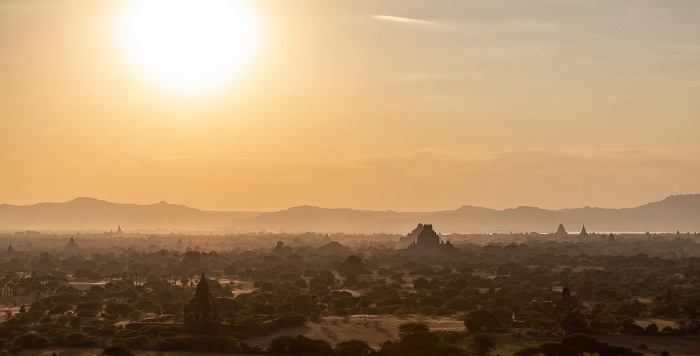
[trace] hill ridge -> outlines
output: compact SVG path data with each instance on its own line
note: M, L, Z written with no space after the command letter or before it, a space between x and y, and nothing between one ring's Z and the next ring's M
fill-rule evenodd
M302 205L272 212L238 211L209 211L161 201L153 204L116 203L89 197L80 197L61 203L42 202L30 205L0 204L0 230L49 230L94 229L109 230L121 225L123 229L160 229L244 231L327 232L385 232L406 234L420 222L433 223L437 232L448 233L527 231L552 232L561 223L575 231L585 224L589 231L635 232L656 231L675 231L694 232L700 229L700 194L670 195L661 200L634 207L616 209L595 207L572 208L553 210L524 205L500 210L462 204L458 209L429 212L405 212L390 210L381 211L346 208L325 208L313 205Z

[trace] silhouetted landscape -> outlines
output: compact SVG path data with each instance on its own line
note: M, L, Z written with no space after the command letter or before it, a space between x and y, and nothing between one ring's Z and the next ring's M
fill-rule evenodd
M88 198L79 198L63 203L42 203L26 206L0 205L0 229L59 230L103 230L109 227L120 226L133 231L182 230L225 232L265 231L299 233L308 232L385 233L400 233L411 228L421 221L431 221L440 226L442 233L547 232L560 223L570 228L588 226L589 231L614 232L659 232L672 231L695 232L700 229L700 194L672 195L661 201L653 202L635 208L611 209L589 207L559 210L550 210L523 206L511 209L498 210L469 206L463 206L455 210L428 212L373 211L346 209L330 209L311 206L301 206L275 212L221 212L207 211L162 202L151 205L119 204Z
M439 356L700 356L700 1L403 0L399 1L303 0L0 0L0 356L192 356L196 355Z
M14 354L45 352L61 355L143 355L156 351L179 355L183 352L288 355L577 355L584 353L603 355L693 354L700 345L700 266L700 239L695 232L598 233L554 223L547 232L469 233L442 233L440 225L424 222L402 233L316 233L230 232L204 233L180 232L158 233L123 230L62 232L16 231L0 233L0 244L7 247L0 255L0 301L4 313L0 323L0 352ZM109 223L104 211L128 220L137 211L142 225L149 221L169 223L192 216L205 220L211 216L252 213L211 213L163 203L149 206L115 204L83 198L63 204L41 204L25 208L54 212L75 224L79 213L91 211L89 218ZM304 207L256 216L284 216L274 222L292 221L290 214L302 220L318 212L317 223L349 224L348 215L362 225L372 214L407 215L412 213L381 213ZM697 204L697 195L673 197L630 210L629 217L652 213L663 207ZM522 209L499 211L464 207L456 212L431 213L436 217L476 210L482 214L512 214ZM582 209L594 210L625 215L625 210ZM565 216L573 211L545 212ZM161 220L170 210L175 218Z

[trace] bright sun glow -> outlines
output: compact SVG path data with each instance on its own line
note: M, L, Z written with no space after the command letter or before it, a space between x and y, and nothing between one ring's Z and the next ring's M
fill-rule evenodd
M192 94L212 90L225 84L242 71L252 60L259 44L260 26L256 15L243 0L132 0L127 6L119 24L118 35L128 57L139 70L150 79L167 88L185 94Z

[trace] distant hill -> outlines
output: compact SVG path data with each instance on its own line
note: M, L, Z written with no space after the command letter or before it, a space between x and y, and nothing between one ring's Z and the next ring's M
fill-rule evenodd
M109 230L121 225L124 230L147 229L184 229L206 231L220 228L247 230L262 230L295 233L312 231L316 232L377 233L382 232L407 234L419 223L431 223L439 233L469 232L552 232L562 223L570 234L577 234L584 224L589 232L694 232L700 230L700 194L670 196L663 200L632 208L610 209L586 207L573 209L551 210L523 206L510 209L498 210L469 206L463 206L455 210L431 212L407 212L320 208L313 206L301 206L275 212L226 212L206 211L163 202L151 205L119 204L88 198L80 198L64 203L42 203L26 206L0 205L0 229L34 230L52 229L56 230L87 229Z
M0 229L28 229L41 230L45 229L62 230L94 229L99 230L116 230L120 226L125 230L146 229L178 229L201 230L205 231L223 226L230 226L235 219L258 216L258 212L225 212L205 211L180 205L169 204L165 202L149 205L125 204L114 203L86 197L81 197L64 203L41 203L24 206L17 206L5 204L0 205Z

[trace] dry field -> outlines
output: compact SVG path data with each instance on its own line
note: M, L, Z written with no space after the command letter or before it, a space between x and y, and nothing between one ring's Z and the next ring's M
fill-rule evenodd
M251 338L246 340L249 344L258 345L264 348L268 347L273 338L283 335L292 335L301 334L314 339L322 339L334 344L345 340L357 339L365 341L372 347L376 349L382 343L390 339L398 339L398 326L404 323L420 321L428 324L431 330L450 330L461 331L465 329L463 321L448 317L440 317L434 318L409 315L402 317L398 317L391 315L355 315L347 317L325 317L321 322L308 322L307 325L279 331L264 337Z
M659 355L664 350L669 351L672 356L688 356L700 354L700 340L692 340L679 338L660 336L644 336L622 335L610 335L608 336L596 336L599 341L606 342L610 344L618 345L632 348L634 351L643 352L649 355ZM638 347L641 344L646 344L649 350L639 350Z
M0 308L0 322L5 321L7 318L7 311L11 312L13 314L17 313L19 311L20 307L21 306L7 305L1 305Z
M661 330L667 326L673 329L679 329L677 321L684 319L678 318L662 318L646 317L644 318L634 318L636 324L644 328L653 323L657 325L659 330Z
M306 326L282 330L264 337L251 338L245 341L251 344L259 345L264 348L268 347L272 339L278 336L301 334L314 339L323 339L333 344L352 339L358 339L366 341L371 347L378 349L381 343L389 339L398 339L398 326L404 323L420 321L428 324L431 330L447 330L464 331L463 322L452 317L440 317L434 318L409 315L402 317L398 317L391 315L355 315L348 317L327 317L319 322L308 322ZM616 335L603 336L595 335L598 340L611 344L629 347L638 352L644 352L648 355L657 355L663 350L667 350L674 356L683 356L698 355L700 348L700 340L692 340L660 336L656 337L648 336ZM524 337L517 337L507 334L491 334L498 339L496 350L491 354L505 356L510 355L524 347L535 346L546 341L557 341L544 339ZM655 322L661 327L664 321L668 323L672 321L655 319L650 322ZM639 344L646 344L650 350L638 350Z

